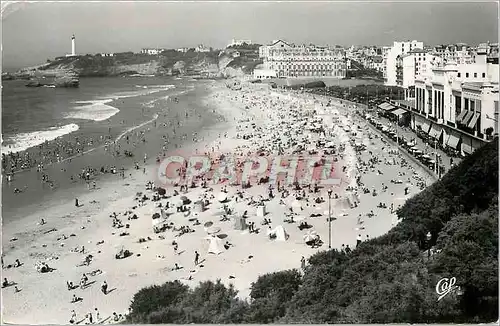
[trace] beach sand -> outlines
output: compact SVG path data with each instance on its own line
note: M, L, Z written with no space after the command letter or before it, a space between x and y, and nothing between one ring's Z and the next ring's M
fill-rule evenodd
M152 229L152 214L159 213L158 203L176 203L172 187L165 187L169 198L154 202L149 199L139 206L136 193L141 192L151 198L154 192L145 190L146 182L157 179L157 165L152 162L145 172L133 169L132 175L123 180L113 179L102 183L99 188L78 196L81 208L69 201L10 223L3 230L4 264L13 264L16 258L23 263L20 267L5 268L2 275L16 284L2 290L3 322L33 324L65 324L69 322L72 310L76 311L78 322L97 307L102 320L113 313L126 314L133 295L143 287L178 279L194 287L199 281L220 279L226 284L233 283L242 298L248 297L251 284L259 275L289 268L300 268L300 258L328 248L328 199L326 186L317 194L308 194L309 202L301 201L302 208L296 215L296 219L303 218L313 228L301 231L297 223L285 223L284 218L289 206L280 204L280 193L275 190L276 198L265 201L267 215L272 221L273 228L282 225L289 236L287 241L270 240L254 205L248 203L250 197L267 199L267 184L256 185L244 190L244 199L237 202L234 197L241 186L227 186L228 204L238 216L247 211L247 222L253 222L261 231L257 234L235 229L233 221L221 221L222 205L216 199L225 185L209 184L210 191L199 186L183 194L194 202L205 194L211 203L206 211L197 213L193 210L187 218L182 212L171 215L166 219L177 227L184 225L195 231L176 237L179 232L167 231L155 234ZM367 129L366 122L352 114L347 122L352 129L359 124L358 134L363 134L367 149L356 154L349 142L345 142L343 163L348 171L341 186L332 190L342 198L332 201L332 247L340 248L344 243L354 249L358 234L364 240L382 235L397 223L396 216L387 209L377 208L378 203L394 204L395 208L420 190L414 185L424 173L411 165L400 167L401 157L396 150L392 155L391 146L382 142L381 137ZM342 120L351 108L336 104L327 108L327 99L305 95L275 93L264 85L245 85L241 91L230 90L221 83L213 83L205 100L206 105L215 109L226 118L227 123L198 132L205 140L184 147L183 152L210 151L213 146L218 153L255 152L255 148L268 145L281 131L280 126L307 120L299 115L294 119L288 114L291 106L301 109L315 108L320 121L332 127L331 110L335 108ZM360 191L358 208L345 207L345 187L354 184L355 168L360 166L354 155L363 163L377 155L382 162L369 167L362 167L361 180L369 190L376 189L378 196ZM222 243L229 241L232 245L227 251L223 246L219 255L209 254L207 236L212 230L222 237ZM100 275L88 276L90 285L84 289L79 288L69 291L66 285L67 280L79 285L82 274L97 270L103 271ZM304 235L314 230L324 242L321 247L313 249L305 244ZM344 137L354 137L343 128L336 127L334 141L339 145ZM34 264L42 260L55 270L47 273L38 273ZM114 211L128 228L114 228L110 216ZM122 248L132 251L132 257L116 260L114 255ZM89 266L78 266L89 253L93 256ZM200 265L194 266L194 251L200 252ZM101 292L102 281L109 283L107 296ZM130 210L139 218L130 220L123 214ZM327 201L317 204L311 200L319 195ZM70 303L73 294L84 299L76 303ZM71 251L82 246L86 248L84 254ZM247 132L255 136L247 140L240 137ZM171 243L175 240L179 244L176 254ZM213 222L213 226L208 229L203 225L207 222ZM400 184L391 183L391 179L402 179ZM194 225L191 218L197 218L201 225ZM149 241L138 243L139 239L149 237ZM37 224L43 216L47 224ZM184 268L172 270L176 263ZM386 191L381 190L383 182L388 187ZM357 218L360 213L363 221L360 225ZM405 196L404 190L407 186L410 192ZM395 167L404 176L395 174ZM366 216L373 209L374 217ZM252 131L252 122L258 127ZM384 160L397 165L387 165ZM314 213L322 216L309 217ZM14 285L21 291L15 292ZM120 236L124 231L130 234Z

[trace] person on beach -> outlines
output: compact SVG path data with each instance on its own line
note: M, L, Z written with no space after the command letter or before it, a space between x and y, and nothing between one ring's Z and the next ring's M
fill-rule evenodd
M87 316L88 316L89 323L92 324L93 324L93 317L91 312L89 312Z
M194 263L196 267L199 263L199 256L200 256L198 252L196 250L195 252L195 256Z
M304 256L302 256L301 259L301 268L305 273L306 265L306 260Z
M81 288L83 288L87 286L88 278L85 274L83 274L81 279L80 286L81 284Z
M72 314L70 320L69 319L70 324L74 324L76 321L77 316L75 310L72 310L71 312Z
M100 314L98 309L97 308L93 309L95 310L96 316L96 321L99 321L100 319Z
M346 245L345 251L347 255L348 254L352 251L350 247L348 246L350 245Z
M361 234L358 234L357 238L356 249L362 241L362 237Z
M79 202L78 198L75 198L75 206L78 207L79 207Z
M106 281L105 280L101 286L101 290L106 296L107 294L108 285Z

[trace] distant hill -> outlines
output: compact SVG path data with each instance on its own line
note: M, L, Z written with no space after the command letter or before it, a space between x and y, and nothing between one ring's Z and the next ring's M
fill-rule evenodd
M228 77L250 73L257 64L262 63L258 57L258 46L248 46L244 45L240 47L233 47L220 51L215 51L200 53L190 50L186 52L179 52L175 50L167 50L158 55L137 54L130 52L117 53L112 56L90 55L91 54L73 57L59 57L43 65L19 71L11 75L18 78L33 74L37 72L42 74L46 71L73 71L80 77L114 76L135 74L154 75L183 75L217 77Z

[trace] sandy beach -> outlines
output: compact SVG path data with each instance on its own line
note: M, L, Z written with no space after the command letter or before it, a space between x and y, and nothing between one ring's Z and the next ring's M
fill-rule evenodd
M182 148L184 153L225 153L240 157L262 150L269 156L311 154L338 158L340 185L319 187L316 193L312 187L267 183L259 184L253 182L250 188L207 180L207 187L202 187L200 182L185 192L176 187L161 185L158 180L158 164L153 162L143 169L133 170L128 178L108 180L78 197L79 207L71 200L10 223L3 230L3 275L11 284L2 290L2 322L32 324L68 324L75 310L75 323L88 324L87 314L92 313L94 323L109 323L124 320L113 317L113 313L126 315L133 295L143 287L177 279L194 286L200 281L221 279L226 284L233 283L242 298L248 297L251 283L260 275L283 269L300 268L302 256L307 257L319 250L328 250L328 190L332 189L331 210L331 246L336 249L344 246L355 247L358 240L364 241L384 234L397 223L395 209L420 190L418 183L430 184L431 178L412 161L405 159L396 147L388 143L348 106L323 97L293 93L280 93L263 85L243 84L242 90L232 90L220 82L213 82L204 100L206 106L224 116L227 123L219 124L197 132L198 141ZM150 181L166 189L166 195L153 200L156 192L146 184ZM248 227L234 227L243 219L245 226L253 222L258 232L249 232ZM191 201L179 212L178 203L182 195ZM121 250L129 250L131 255L120 260L114 257ZM164 232L154 233L153 224L166 226ZM319 237L321 245L313 247L305 243ZM204 210L194 203L199 200L207 202ZM43 261L49 268L47 272L40 272ZM85 286L79 286L84 273L87 279ZM75 289L68 290L68 280L76 285ZM6 268L17 260L21 266ZM264 219L271 219L270 225L261 225ZM109 285L103 294L102 287L104 280ZM195 251L201 255L195 265ZM298 228L305 221L309 228ZM265 206L266 214L262 214L261 203ZM71 302L74 295L82 300ZM159 220L151 219L156 212ZM95 308L100 312L98 321Z

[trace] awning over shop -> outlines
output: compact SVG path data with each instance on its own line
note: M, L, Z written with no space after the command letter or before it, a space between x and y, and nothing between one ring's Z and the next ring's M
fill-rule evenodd
M470 143L467 143L463 142L461 146L462 151L467 154L472 154L473 152L473 148Z
M467 115L465 117L462 121L461 123L466 126L468 125L469 120L473 117L474 113L473 111L468 111Z
M448 139L446 143L447 146L454 149L457 149L457 146L460 140L460 138L459 134L453 131L450 131L450 133Z
M378 107L383 110L388 111L395 109L395 107L388 103L383 103L378 106Z
M403 114L408 113L406 110L399 108L391 112L393 114L399 117L401 117Z
M443 128L436 124L433 124L430 130L429 135L429 136L434 138L438 138L440 137L443 130L441 129Z
M456 122L458 123L462 123L461 122L467 113L468 112L467 110L463 110L463 112L462 110L456 119Z
M425 121L423 121L421 125L421 128L424 133L428 133L430 128L430 126L429 122Z
M468 128L475 128L475 126L480 116L480 113L476 112L473 116L468 125Z

